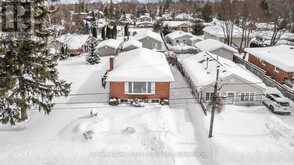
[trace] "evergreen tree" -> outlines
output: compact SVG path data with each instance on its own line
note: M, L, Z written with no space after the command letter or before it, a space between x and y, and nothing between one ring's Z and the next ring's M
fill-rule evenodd
M164 36L165 36L170 33L171 33L171 31L168 26L169 25L165 25L163 28L162 32Z
M87 62L92 65L100 63L100 58L98 54L95 50L95 46L94 43L91 43L90 46L90 52L87 57Z
M162 26L162 21L161 20L157 20L153 25L153 31L155 32L159 32L161 30Z
M14 124L26 120L28 117L28 111L33 108L36 108L42 111L46 114L49 114L54 106L53 101L54 97L59 96L66 96L69 94L70 84L58 78L57 63L58 57L48 55L47 43L49 35L46 25L48 12L46 4L46 0L35 0L31 2L32 14L34 21L34 25L33 33L22 32L14 33L4 34L8 38L0 38L0 43L4 43L5 47L0 53L0 78L0 122Z
M95 25L93 23L92 26L92 36L95 38L97 38L97 30Z
M59 56L60 60L68 59L67 58L69 57L68 53L68 49L66 45L62 45L61 49L60 50L60 58Z
M117 38L117 26L116 23L113 27L112 32L112 38L115 39Z
M206 3L202 10L202 18L203 18L205 22L211 22L212 20L212 8L210 4L211 3Z
M128 23L127 23L124 28L124 36L127 37L128 40L130 35L128 24Z
M202 22L198 21L195 21L192 26L192 34L197 35L203 35L204 31L203 33L204 26L205 27Z
M108 25L106 28L106 39L108 39L112 38L112 30Z
M106 38L106 32L105 31L106 27L104 26L101 31L101 36L102 40L105 40Z

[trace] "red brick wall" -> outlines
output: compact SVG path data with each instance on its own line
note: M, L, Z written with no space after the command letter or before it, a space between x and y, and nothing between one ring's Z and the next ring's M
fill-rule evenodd
M151 95L129 95L125 94L124 83L125 82L110 82L110 97L120 98L125 99L137 98L150 99L169 99L170 91L170 82L159 82L155 83L155 94Z
M266 61L261 62L259 59L254 56L249 54L249 62L257 66L265 71L266 71L266 75L267 75L280 82L284 81L285 80L292 80L293 78L293 73L289 73L280 69L277 70L279 71L275 71L275 66L271 64L266 62Z

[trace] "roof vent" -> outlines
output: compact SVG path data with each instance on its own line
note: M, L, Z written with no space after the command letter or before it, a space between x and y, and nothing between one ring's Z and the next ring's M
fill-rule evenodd
M290 47L291 51L292 49L293 51L294 47Z

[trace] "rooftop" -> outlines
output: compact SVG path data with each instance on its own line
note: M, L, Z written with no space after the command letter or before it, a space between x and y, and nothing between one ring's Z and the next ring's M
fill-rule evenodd
M224 43L217 40L211 39L207 39L196 43L195 46L201 50L202 51L213 51L221 48L226 49L232 52L237 53L238 51L232 47L229 46L225 44Z
M115 58L114 63L114 68L108 75L107 81L125 82L126 81L137 81L166 82L170 82L175 81L169 65L163 53L156 52L149 49L143 48L137 49L121 53Z
M276 66L285 71L292 72L294 72L294 62L293 64L294 58L294 46L284 45L281 45L277 46L270 47L256 48L246 48L245 51L267 62L271 64Z
M96 48L101 48L106 46L109 47L116 49L119 48L119 47L121 43L121 41L119 40L111 39L107 39L109 40L105 40L101 42L100 42Z

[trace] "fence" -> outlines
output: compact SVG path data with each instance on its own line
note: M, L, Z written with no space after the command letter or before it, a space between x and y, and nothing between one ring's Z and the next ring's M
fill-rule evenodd
M290 88L289 87L278 82L271 78L272 77L267 76L265 71L259 68L253 64L252 64L241 58L236 56L234 60L235 60L236 63L239 63L243 65L250 71L260 78L261 79L262 79L265 84L271 87L276 87L283 95L287 97L293 101L294 101L294 91Z

